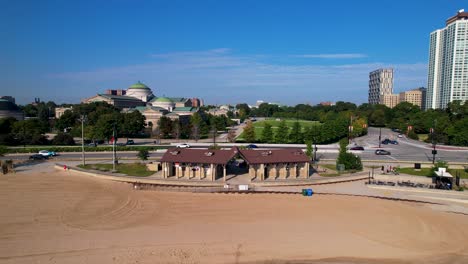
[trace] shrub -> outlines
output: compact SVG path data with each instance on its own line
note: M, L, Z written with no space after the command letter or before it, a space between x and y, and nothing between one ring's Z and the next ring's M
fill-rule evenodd
M419 140L419 139L418 135L413 131L415 130L410 130L408 133L408 137L411 139L415 140Z
M53 138L52 143L54 145L75 145L75 142L73 138L70 134L63 133L59 133Z
M213 150L218 150L222 148L218 145L216 144L212 145L211 144L208 148L208 149Z
M8 152L8 150L5 146L1 146L0 144L0 156L2 156Z
M149 154L148 150L144 149L140 149L138 153L138 157L143 161L148 159L149 155Z
M344 164L345 168L345 170L354 170L358 171L362 170L362 165L361 158L351 153L343 152L341 152L338 157L337 162L337 164Z

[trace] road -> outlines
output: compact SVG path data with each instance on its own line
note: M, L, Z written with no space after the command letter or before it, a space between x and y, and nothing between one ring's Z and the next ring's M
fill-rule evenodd
M393 139L398 139L399 145L387 145L381 144L381 148L390 151L392 155L376 155L375 150L379 148L379 128L368 128L368 135L354 139L351 146L356 145L362 146L366 149L363 151L350 151L359 156L365 161L373 160L385 162L411 161L420 162L428 162L432 161L432 149L430 144L425 143L409 139L405 137L401 138L396 137L399 134L385 128L382 129L382 140L386 138ZM444 146L437 146L437 151L436 160L441 160L459 163L468 163L468 148L460 148ZM337 143L332 145L318 146L317 159L336 159L338 152ZM90 152L85 154L87 159L107 159L112 160L112 152ZM81 152L75 152L67 153L63 152L59 156L52 159L57 161L65 159L81 159ZM133 158L137 159L137 152L117 152L118 158L124 158L129 159ZM13 158L23 160L28 159L29 154L16 154L14 155L8 155L2 159ZM289 147L296 147L305 148L305 145L269 145L268 147L280 148ZM155 159L162 156L164 152L150 152L150 159ZM190 143L194 147L208 147L211 143ZM257 145L262 148L262 143Z

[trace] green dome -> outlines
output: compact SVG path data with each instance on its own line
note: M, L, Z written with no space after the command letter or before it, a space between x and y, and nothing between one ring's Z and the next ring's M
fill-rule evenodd
M129 89L150 89L149 87L139 81L137 83L129 87Z
M157 102L163 102L172 103L174 102L170 99L166 97L159 97L154 100L152 101Z

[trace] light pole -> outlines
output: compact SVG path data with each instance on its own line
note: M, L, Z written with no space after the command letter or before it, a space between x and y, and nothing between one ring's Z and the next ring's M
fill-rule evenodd
M433 157L432 159L432 163L435 164L435 157L437 153L436 147L435 134L435 129L437 121L438 120L433 120L433 128L431 128L431 133L433 149L432 152Z
M381 126L379 129L379 148L381 148Z
M115 130L115 122L113 125L113 170L115 173L116 157L115 146L116 138L115 133L116 135Z
M82 141L82 163L84 167L85 165L85 158L84 141L84 122L86 121L87 117L86 115L81 115L79 120L81 121L82 131L81 137Z

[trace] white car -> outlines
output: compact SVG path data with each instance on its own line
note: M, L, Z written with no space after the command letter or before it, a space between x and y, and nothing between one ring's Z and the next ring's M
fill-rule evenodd
M402 134L398 134L398 138L403 138L403 135Z
M37 153L43 156L46 157L56 156L56 153L52 151L44 150L42 150Z
M183 144L179 144L175 147L180 148L190 148L190 145L186 143L181 143Z

